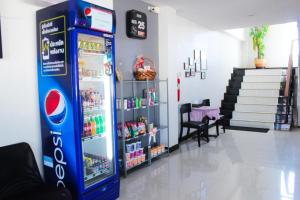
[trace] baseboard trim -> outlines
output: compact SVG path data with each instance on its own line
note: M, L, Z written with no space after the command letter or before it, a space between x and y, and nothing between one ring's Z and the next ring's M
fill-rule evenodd
M243 131L256 132L265 133L269 133L267 132L271 129L260 128L244 127L234 126L231 126L227 127L227 129L232 130L238 130Z
M171 153L179 149L179 144L177 144L169 148L169 152Z

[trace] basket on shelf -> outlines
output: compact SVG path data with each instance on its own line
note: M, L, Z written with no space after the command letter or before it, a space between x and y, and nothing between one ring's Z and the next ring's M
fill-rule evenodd
M136 60L136 62L134 68L134 75L136 79L136 80L141 81L151 80L155 80L157 73L155 70L155 66L154 62L150 59L142 56L138 56Z

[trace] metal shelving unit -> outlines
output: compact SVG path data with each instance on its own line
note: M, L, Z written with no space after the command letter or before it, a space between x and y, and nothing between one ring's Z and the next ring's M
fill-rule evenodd
M122 103L122 107L118 111L118 116L120 116L118 122L123 124L122 125L121 137L119 137L119 161L121 161L120 168L126 178L129 170L137 169L141 166L150 165L153 160L165 155L169 155L169 126L168 122L169 116L168 99L168 95L167 95L163 101L160 92L160 87L164 87L165 92L168 94L168 81L167 79L165 80L144 81L128 80L124 80L119 83L120 96L118 97ZM143 116L147 116L148 123L154 123L154 125L157 129L156 142L152 142L152 137L149 141L150 134L148 132L143 135L132 138L127 139L124 133L124 125L128 118L129 120L135 121L137 116L141 115L141 113L147 113ZM150 88L155 88L159 99L158 103L154 105L149 105L149 95L147 95L147 105L139 108L134 108L124 109L124 99L135 97L139 97L138 92L142 93L145 88L148 92ZM144 148L144 152L146 155L145 161L129 168L127 167L126 144L134 143L134 142L143 140L142 144L142 148ZM164 151L152 157L151 154L151 149L154 145L158 146L163 143L166 146ZM165 124L161 124L161 112L162 106L165 106L166 113L165 117L166 117ZM125 95L124 93L130 93ZM124 89L128 90L125 92Z

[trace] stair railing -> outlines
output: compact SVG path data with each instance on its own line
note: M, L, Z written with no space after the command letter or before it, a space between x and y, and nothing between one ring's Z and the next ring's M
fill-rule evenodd
M287 75L286 79L286 83L285 87L284 94L285 97L289 97L290 91L290 86L292 74L293 64L293 57L294 45L295 41L298 41L296 40L292 40L291 48L290 53L288 65Z

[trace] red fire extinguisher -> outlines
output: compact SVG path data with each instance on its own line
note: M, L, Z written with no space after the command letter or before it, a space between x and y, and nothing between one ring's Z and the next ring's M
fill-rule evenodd
M177 99L179 103L180 101L180 79L178 76L177 81Z

